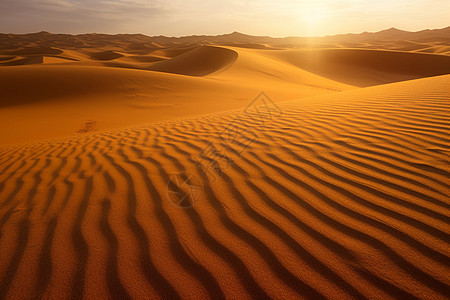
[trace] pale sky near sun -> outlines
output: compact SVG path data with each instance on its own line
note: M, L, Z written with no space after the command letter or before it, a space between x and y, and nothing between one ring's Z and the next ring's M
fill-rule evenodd
M318 0L314 1L272 0L208 0L204 1L196 0L0 0L0 33L26 33L44 30L55 33L141 33L149 35L157 35L178 36L198 34L221 34L237 31L253 35L267 35L276 37L293 36L317 36L350 32L377 31L393 27L405 30L414 31L425 29L442 28L450 25L450 0Z

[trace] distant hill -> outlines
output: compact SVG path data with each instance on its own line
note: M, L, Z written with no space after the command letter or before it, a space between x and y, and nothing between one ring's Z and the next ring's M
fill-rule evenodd
M168 47L176 45L203 44L232 45L238 46L241 44L259 44L270 45L274 47L282 47L287 45L297 47L304 47L312 44L316 46L330 47L335 45L335 43L343 43L343 46L357 47L361 47L360 43L372 43L392 41L406 41L419 43L424 42L438 42L445 45L450 44L450 26L445 28L431 30L427 29L422 31L412 32L392 28L376 32L366 32L358 34L343 34L331 36L317 37L295 37L275 38L267 36L254 36L236 32L214 36L208 35L196 35L180 37L154 36L148 36L141 34L118 34L114 35L94 33L73 35L69 34L54 34L44 31L36 33L24 34L0 34L0 49L14 49L22 47L49 47L80 48L99 47L119 45L128 45L129 49L138 48L143 48Z
M392 40L406 40L422 42L428 42L431 40L440 40L444 39L448 41L450 38L450 26L445 28L439 29L430 30L428 29L415 32L406 31L400 30L396 28L392 28L384 30L377 32L366 32L359 34L344 34L332 36L328 36L321 38L327 40L341 40L364 41L371 42L379 40L387 41Z

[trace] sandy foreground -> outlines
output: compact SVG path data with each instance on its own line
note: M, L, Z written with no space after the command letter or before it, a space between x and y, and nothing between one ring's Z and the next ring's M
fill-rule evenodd
M450 120L450 71L450 59L444 46L428 45L441 54L379 49L336 48L328 49L273 49L267 45L227 46L219 45L171 46L148 44L130 49L122 47L84 48L30 47L20 50L0 50L0 261L0 299L82 299L154 299L232 299L263 298L290 299L448 299L450 288Z

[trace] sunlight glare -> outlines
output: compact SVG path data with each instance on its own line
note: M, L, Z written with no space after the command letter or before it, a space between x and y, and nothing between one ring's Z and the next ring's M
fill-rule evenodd
M327 17L327 14L324 8L319 7L315 6L316 7L310 7L306 9L303 13L303 18L304 26L306 27L308 34L315 34L316 32L320 32L321 29L324 25L324 23Z

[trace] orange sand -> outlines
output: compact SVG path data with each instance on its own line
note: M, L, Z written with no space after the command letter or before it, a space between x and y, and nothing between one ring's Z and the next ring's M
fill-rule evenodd
M105 47L99 35L97 47L38 46L0 51L0 260L0 299L103 299L152 298L173 299L247 299L251 298L306 299L448 299L449 280L450 232L450 74L450 56L443 55L445 46L429 46L415 42L396 42L405 49L383 50L377 49L291 49L240 41L230 45L141 43L137 42ZM251 102L262 90L274 101L262 96Z

